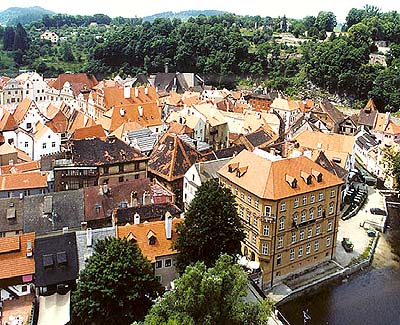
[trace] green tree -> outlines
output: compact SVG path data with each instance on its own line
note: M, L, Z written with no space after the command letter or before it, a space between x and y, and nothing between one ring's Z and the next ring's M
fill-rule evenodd
M234 255L240 253L241 242L244 238L244 231L237 213L237 207L234 196L228 188L222 186L215 180L209 180L200 186L185 215L185 220L177 228L178 237L175 243L175 247L179 252L178 261L181 269L190 264L198 261L202 261L208 266L213 265L220 255L224 253Z
M85 267L80 274L77 289L72 296L73 320L78 324L119 324L129 324L136 320L143 320L152 304L152 300L160 293L160 285L153 275L153 268L151 264L142 254L135 242L124 239L107 238L103 241L98 241L94 249L94 254L89 258Z
M319 30L322 31L332 32L337 23L336 18L336 17L333 12L330 12L320 11L316 19L316 25Z
M28 47L28 37L26 32L22 25L19 23L18 23L15 30L15 35L14 40L13 49L16 50L26 51Z
M63 42L60 48L60 55L63 60L64 61L68 62L72 62L75 61L75 58L72 51L70 44L67 42Z
M224 254L216 262L215 266L207 269L203 262L198 262L192 266L188 266L182 276L175 281L175 289L162 297L151 309L145 320L145 325L178 324L194 325L201 324L219 325L230 324L234 325L267 324L272 308L272 303L267 300L260 303L256 302L245 302L243 298L247 296L248 282L246 273L234 262L232 257Z
M14 44L15 32L13 27L9 26L5 28L3 39L3 47L5 51L12 51L14 48Z

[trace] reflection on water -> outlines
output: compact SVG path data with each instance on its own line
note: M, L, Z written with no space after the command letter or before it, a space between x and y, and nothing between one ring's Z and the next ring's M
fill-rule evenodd
M308 309L309 313L312 318L307 324L332 324L343 325L347 324L354 325L360 324L365 325L374 324L396 325L400 324L400 271L398 267L392 268L387 267L380 269L370 269L369 271L353 275L348 282L328 285L324 288L312 294L291 301L278 308L292 325L303 324L303 315L302 311ZM389 229L385 235L393 250L398 256L400 252L400 209L389 209L389 213L390 217L388 221Z

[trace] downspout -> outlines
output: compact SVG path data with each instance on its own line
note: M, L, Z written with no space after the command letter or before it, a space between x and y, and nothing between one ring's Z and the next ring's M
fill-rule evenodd
M341 187L343 186L338 186L336 196L336 206L335 213L334 224L333 241L331 255L331 261L333 258L335 246L335 240L334 240L336 237L336 242L337 244L336 232L338 212L339 198L342 195L338 194L341 193Z

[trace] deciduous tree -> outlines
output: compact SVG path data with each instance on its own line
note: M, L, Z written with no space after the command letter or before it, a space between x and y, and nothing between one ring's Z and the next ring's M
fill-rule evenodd
M188 266L182 276L175 281L175 289L165 295L153 306L145 320L145 324L150 325L175 324L188 324L193 325L202 324L223 325L227 324L236 325L259 325L268 324L268 319L271 312L272 303L266 300L261 303L255 302L251 303L243 301L247 294L248 284L247 275L238 265L233 263L233 258L225 254L216 261L215 267L207 268L203 262L199 262L192 266Z
M85 267L80 274L77 289L72 296L73 318L75 324L93 324L129 324L136 320L142 320L152 305L152 301L160 292L160 285L153 275L153 268L151 264L142 254L135 242L124 239L107 238L104 240L98 241L94 249L94 254L89 258Z
M181 269L190 264L198 261L202 261L208 266L213 265L220 255L224 253L232 255L240 253L240 243L244 236L243 228L237 213L237 208L234 197L229 189L220 185L217 180L211 180L202 184L199 188L186 213L184 222L177 226L178 237L175 243L175 248L180 252L178 261Z

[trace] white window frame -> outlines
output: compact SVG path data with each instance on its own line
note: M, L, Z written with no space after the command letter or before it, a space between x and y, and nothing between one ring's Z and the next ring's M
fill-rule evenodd
M315 203L315 194L312 194L310 198L310 202L313 203Z
M309 211L309 220L312 220L314 217L314 208L311 208Z
M324 196L323 192L320 192L319 195L319 201L323 201L324 197Z
M281 217L279 220L279 230L284 230L285 226L285 217Z
M311 227L307 229L309 230L308 231L307 238L311 238L312 236L312 227Z
M264 242L262 244L262 254L264 255L268 255L268 244Z
M334 204L332 201L329 205L329 213L330 215L334 213Z
M295 257L295 253L294 249L290 249L290 261L294 261Z
M281 237L278 237L278 248L282 248L283 246L283 236L279 236Z
M299 205L299 199L297 196L294 200L294 208L297 208Z
M307 255L311 253L311 244L309 243L307 243L306 248L306 253Z
M264 224L263 229L263 235L265 236L269 236L270 232L270 228L268 224Z
M301 221L302 223L306 221L306 212L304 209L301 213Z
M286 211L286 202L282 202L281 205L280 210L281 212Z
M331 239L329 235L326 240L326 246L329 247L330 245L330 241Z
M319 249L319 241L317 241L319 240L315 241L314 248L314 249L316 253Z
M297 235L296 237L296 232L292 232L291 241L292 244L296 243Z
M327 221L329 222L328 223L327 230L330 231L332 230L333 220L331 219Z
M307 204L307 196L304 195L302 199L302 202L303 206Z
M300 246L298 250L298 257L302 257L303 255L303 246Z
M319 223L316 227L316 235L319 235L321 232L321 226Z
M301 229L300 232L299 238L300 236L299 240L301 241L304 240L304 229Z

